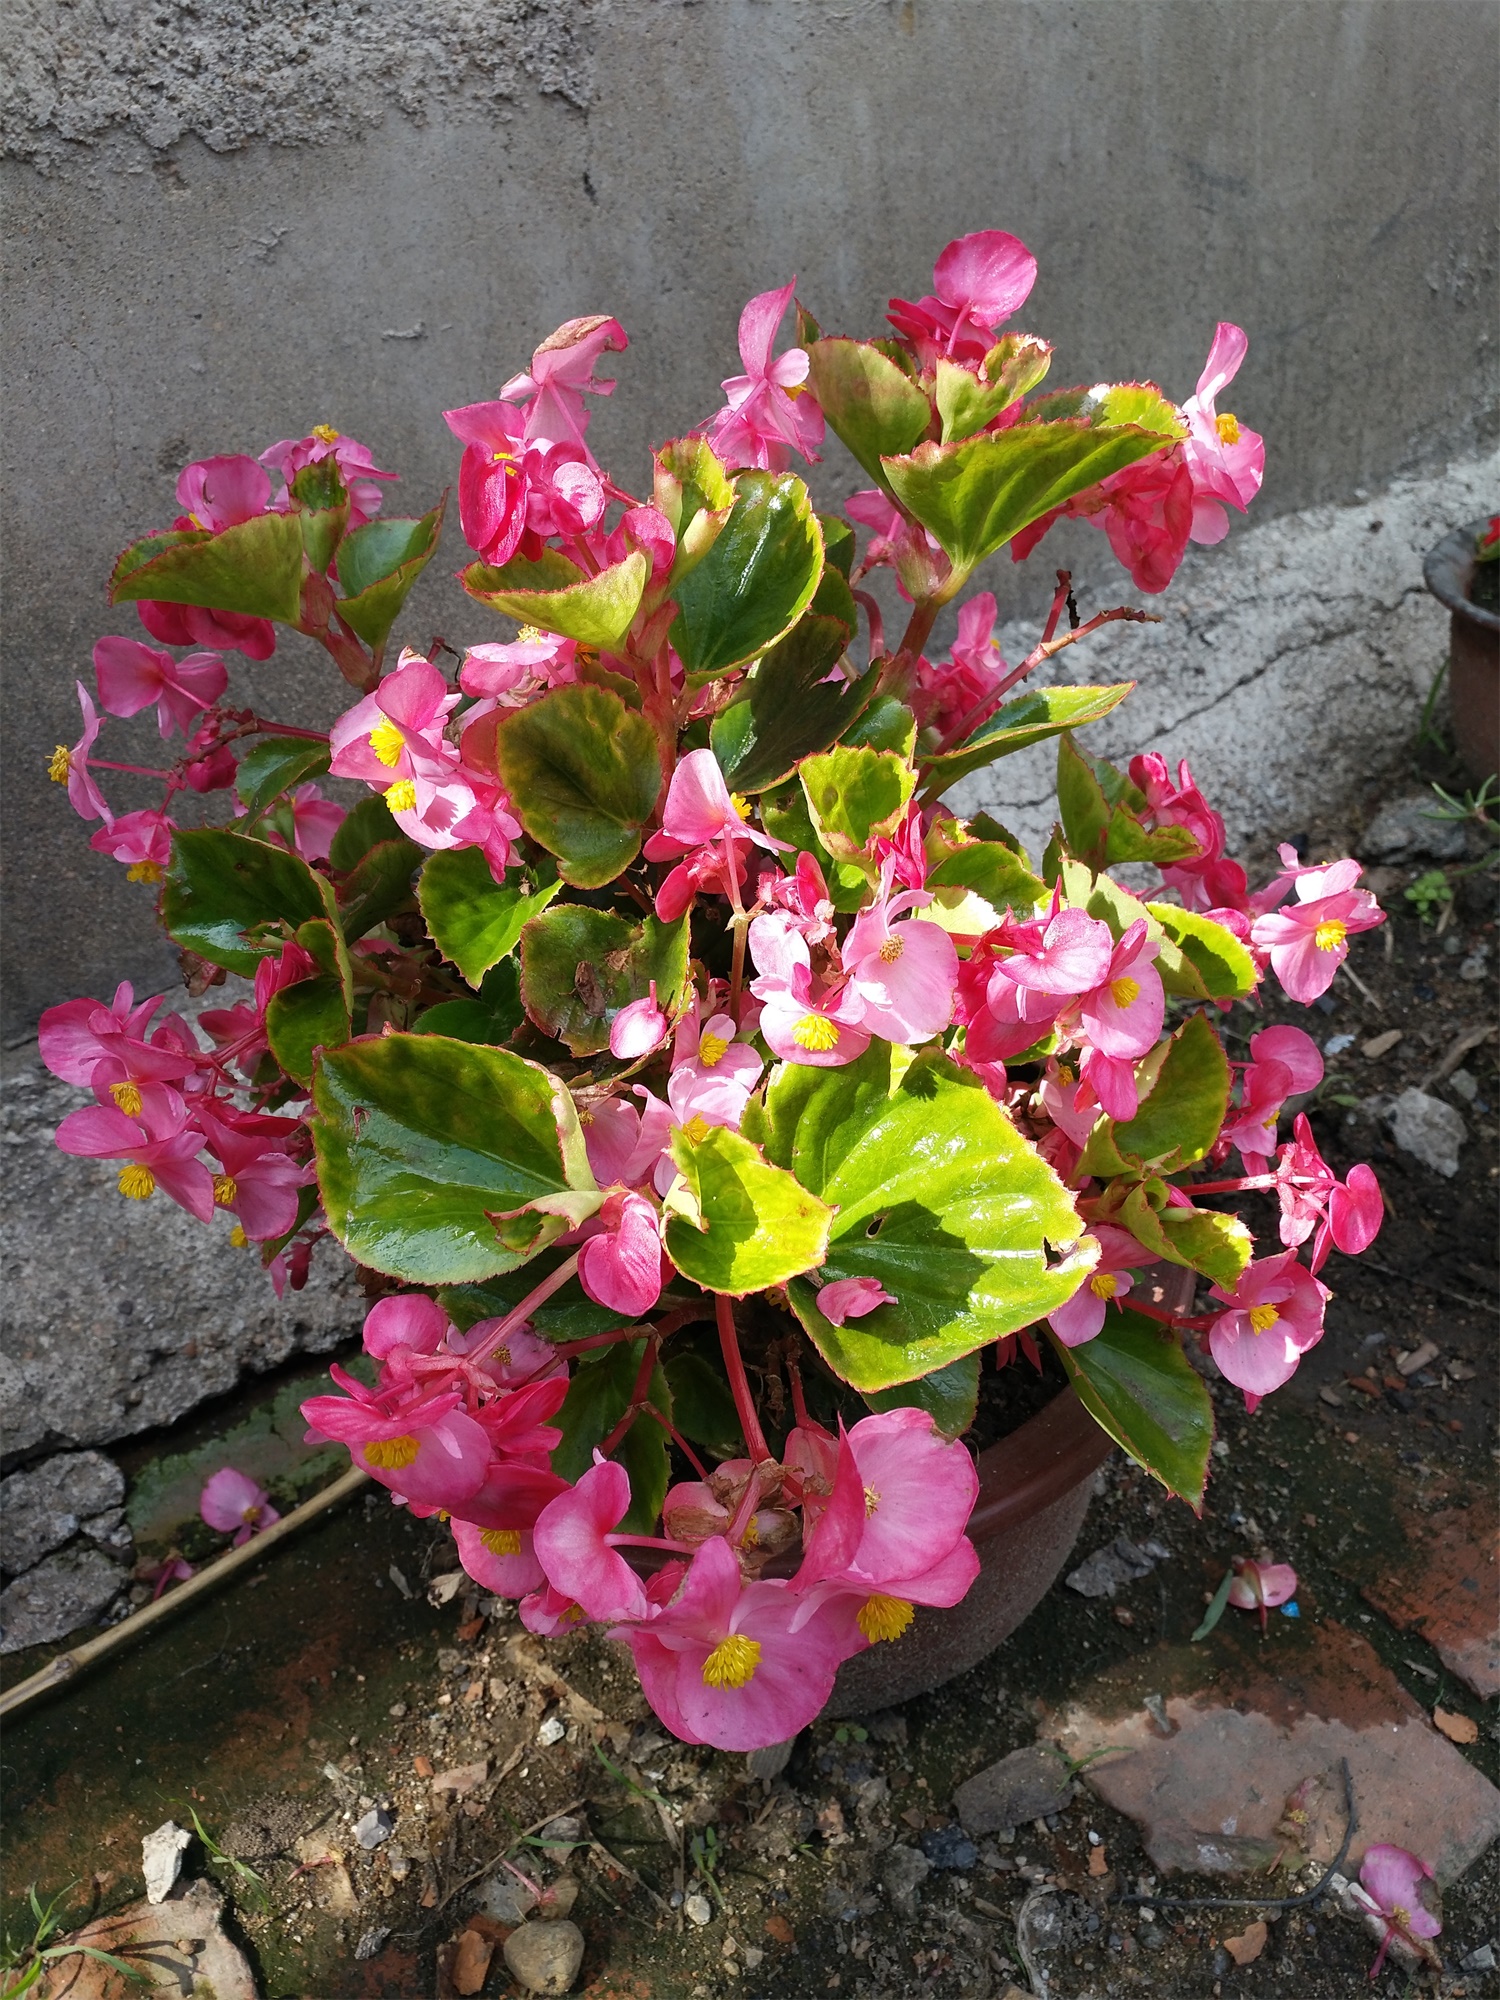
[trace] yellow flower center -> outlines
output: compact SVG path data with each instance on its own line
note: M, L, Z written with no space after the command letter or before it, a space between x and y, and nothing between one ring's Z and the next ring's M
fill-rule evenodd
M1398 1904L1391 1907L1391 1916L1395 1923L1405 1929L1409 1929L1411 1921L1410 1912L1403 1906Z
M238 1193L237 1182L232 1175L226 1173L214 1176L213 1191L215 1205L228 1208L234 1201Z
M242 1225L237 1222L231 1230L229 1239L231 1246L237 1249L246 1249L249 1244L249 1239Z
M737 793L731 793L730 798L731 806L735 813L742 819L746 817L749 809L747 796Z
M159 863L149 860L143 860L130 865L127 871L127 881L154 885L162 880L164 871Z
M705 1033L700 1040L698 1052L698 1062L705 1067L713 1067L717 1065L730 1046L729 1040L712 1033Z
M839 1039L838 1028L824 1016L809 1013L798 1022L792 1032L792 1039L800 1047L810 1052L823 1052L836 1047Z
M1219 439L1227 447L1238 443L1240 436L1240 428L1234 415L1227 413L1216 416L1216 428Z
M363 1448L363 1455L370 1466L385 1470L400 1470L410 1465L418 1455L420 1448L418 1438L408 1434L386 1439L369 1441Z
M543 642L544 635L540 628L531 624L522 624L519 629L517 636L518 643L534 644Z
M156 1179L150 1169L140 1163L130 1163L120 1169L117 1181L118 1191L130 1200L147 1200L156 1188Z
M1261 1304L1250 1308L1249 1318L1252 1329L1258 1335L1265 1333L1277 1324L1279 1316L1276 1306L1269 1304Z
M1106 1300L1115 1297L1119 1288L1117 1275L1113 1273L1098 1273L1090 1278L1090 1288L1097 1297Z
M379 761L390 769L396 766L404 748L404 739L398 727L388 719L383 719L369 735L369 744Z
M878 951L879 958L886 963L893 963L900 959L904 950L904 941L897 935L891 934L881 944Z
M521 1549L521 1531L512 1529L491 1529L482 1532L480 1538L482 1544L489 1552L498 1557L506 1557L518 1555Z
M313 427L311 436L328 445L332 445L338 442L341 435L338 430L328 424L321 424Z
M738 1688L748 1683L756 1671L762 1650L760 1642L739 1634L730 1634L719 1642L705 1660L701 1671L703 1683L707 1686L722 1688Z
M747 1522L740 1539L740 1547L752 1548L758 1545L759 1539L759 1532L753 1515Z
M885 1640L895 1640L904 1633L913 1620L914 1608L910 1602L882 1594L876 1593L869 1597L861 1607L856 1616L857 1625L866 1638L873 1643Z
M57 745L48 764L47 773L50 780L57 783L66 783L71 769L71 755L67 746Z
M413 780L405 779L396 782L385 790L384 800L393 812L409 811L414 809L416 801L416 788Z
M1120 1009L1128 1008L1138 998L1140 991L1139 982L1128 975L1124 975L1110 982L1110 992L1113 1003Z
M115 1104L122 1112L131 1117L138 1117L142 1109L142 1098L138 1085L132 1081L126 1080L114 1083L110 1087L110 1095Z
M879 1505L881 1500L880 1492L867 1484L863 1489L863 1494L866 1517L871 1518Z
M1328 951L1336 949L1343 944L1347 936L1347 925L1339 919L1327 919L1318 924L1314 933L1314 943L1319 950Z
M683 1129L686 1137L694 1144L701 1144L707 1136L711 1128L701 1114L694 1114Z

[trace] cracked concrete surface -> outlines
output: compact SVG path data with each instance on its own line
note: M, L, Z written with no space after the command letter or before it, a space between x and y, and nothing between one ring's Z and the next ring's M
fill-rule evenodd
M1050 682L1096 684L1134 678L1138 688L1113 715L1084 733L1088 750L1121 762L1145 748L1188 759L1206 796L1225 816L1231 849L1294 836L1314 813L1352 798L1412 735L1434 675L1446 656L1448 614L1422 587L1421 558L1447 524L1490 512L1500 485L1500 458L1457 463L1436 476L1398 481L1386 492L1352 506L1319 508L1233 529L1226 544L1190 552L1172 588L1159 600L1141 600L1118 571L1111 577L1091 566L1085 615L1112 602L1146 602L1163 620L1159 625L1110 627L1050 662ZM1039 851L1052 824L1055 747L1049 743L998 763L959 786L953 797L971 812L985 807ZM1013 620L999 635L1007 659L1021 659L1037 637L1035 628ZM1046 564L1046 541L1032 562Z

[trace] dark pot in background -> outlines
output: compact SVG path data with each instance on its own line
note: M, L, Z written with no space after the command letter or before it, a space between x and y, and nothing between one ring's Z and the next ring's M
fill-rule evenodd
M1456 751L1476 785L1500 771L1500 612L1472 602L1476 538L1487 525L1487 518L1456 528L1429 551L1423 563L1426 587L1450 610L1449 699Z

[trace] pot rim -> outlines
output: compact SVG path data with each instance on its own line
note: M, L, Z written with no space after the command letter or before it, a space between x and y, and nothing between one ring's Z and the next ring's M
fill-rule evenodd
M1486 631L1500 632L1500 612L1475 604L1470 596L1475 568L1475 541L1478 533L1493 517L1487 515L1454 528L1427 552L1423 562L1424 581L1428 590L1454 614L1465 618Z

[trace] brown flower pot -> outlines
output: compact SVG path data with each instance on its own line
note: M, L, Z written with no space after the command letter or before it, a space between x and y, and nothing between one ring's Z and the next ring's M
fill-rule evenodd
M1450 610L1449 701L1455 748L1475 784L1500 771L1500 613L1472 602L1476 537L1488 523L1483 519L1455 529L1428 552L1423 564L1426 587Z

